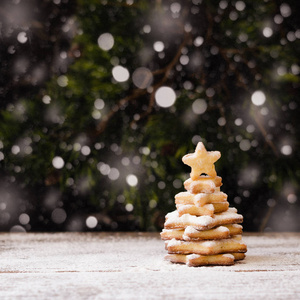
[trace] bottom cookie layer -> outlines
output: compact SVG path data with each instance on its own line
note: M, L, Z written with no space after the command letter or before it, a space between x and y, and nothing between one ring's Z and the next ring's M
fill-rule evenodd
M169 254L165 256L165 259L173 263L178 263L185 264L191 267L203 266L214 265L233 265L235 260L241 260L245 258L245 254L243 253L232 253L228 254L208 255L188 254L190 255L180 254Z

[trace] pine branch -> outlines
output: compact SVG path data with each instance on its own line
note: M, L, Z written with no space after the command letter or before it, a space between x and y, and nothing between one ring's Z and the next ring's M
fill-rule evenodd
M132 94L123 98L115 105L113 107L111 110L96 127L96 130L95 135L97 136L103 133L105 130L109 122L116 113L123 107L128 103L134 100L147 93L147 90L145 89L136 89L134 90L133 90Z
M168 79L172 70L178 61L181 55L182 48L186 46L190 39L191 38L189 34L185 33L185 36L183 41L180 45L175 55L168 65L161 69L152 72L153 77L154 75L164 74L160 81L153 86L150 96L148 108L145 113L141 115L140 119L144 118L152 112L154 106L155 100L155 94L158 88L160 88ZM97 126L96 129L95 136L102 134L105 130L109 122L120 109L130 102L131 102L148 93L147 89L134 89L131 94L121 99L111 110L103 119Z
M153 89L150 96L150 99L147 111L143 114L141 115L140 120L144 118L152 112L154 106L155 100L155 94L156 92L168 79L172 70L178 61L181 55L182 51L183 48L187 45L191 38L190 34L185 33L185 36L183 41L180 45L175 55L169 64L164 68L153 72L153 75L155 75L163 73L164 75L160 81L156 84L153 87Z
M256 108L254 108L253 114L253 118L257 125L264 138L266 142L269 146L273 152L276 157L278 158L279 156L278 150L277 149L272 141L268 138L268 134L261 121L259 117L260 114Z

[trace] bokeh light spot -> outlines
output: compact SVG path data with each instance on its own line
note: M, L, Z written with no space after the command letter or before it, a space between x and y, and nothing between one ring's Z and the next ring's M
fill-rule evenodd
M287 199L288 202L292 204L296 203L297 199L297 196L295 194L291 193L292 194L288 194Z
M60 87L66 87L68 84L68 80L67 76L63 75L62 75L57 78L57 82Z
M267 38L271 37L273 35L273 31L272 28L268 27L265 27L263 30L263 35Z
M240 149L243 151L247 151L251 148L251 144L249 140L245 139L243 139L239 144Z
M4 156L3 152L0 151L0 161L4 160L5 156Z
M202 45L204 41L204 38L200 36L199 36L195 38L194 43L195 46L198 47Z
M61 169L63 168L65 163L63 159L61 158L63 157L57 156L53 158L52 163L53 167L57 169Z
M124 82L128 80L130 76L128 69L122 66L118 65L119 66L115 66L112 70L112 74L114 78L117 82Z
M249 124L246 128L247 132L249 133L253 133L255 130L255 126L253 124Z
M155 208L157 205L157 201L155 199L151 199L149 202L149 207L151 208Z
M131 203L129 203L125 205L125 207L126 211L130 212L133 211L134 207Z
M217 122L218 122L218 125L221 126L225 126L226 124L226 119L224 117L220 117Z
M26 43L28 39L26 33L27 32L20 32L17 37L18 42L22 43L22 44Z
M13 226L10 230L10 232L17 232L21 233L22 232L26 232L25 228L19 225L17 225Z
M125 166L129 166L130 162L129 158L127 157L123 157L121 160L122 165Z
M246 6L244 2L242 1L237 1L235 5L236 9L239 11L243 11L244 10Z
M51 97L48 95L44 95L42 99L43 103L46 104L50 104L51 100Z
M179 60L182 65L187 65L189 62L189 57L186 55L182 55Z
M102 115L101 116L101 112L97 110L93 110L92 113L92 117L96 120L100 119Z
M104 100L102 99L96 99L94 102L94 104L95 108L100 110L104 108L105 104Z
M97 168L100 172L103 175L107 175L109 174L111 169L109 165L101 162L97 164Z
M98 222L97 218L93 216L89 216L86 220L86 226L91 229L96 227L98 223Z
M28 214L24 213L22 213L19 217L19 222L23 225L25 225L29 223L30 222L30 218Z
M241 126L243 124L243 120L241 118L237 118L234 123L235 123L236 126Z
M142 67L141 68L137 68L134 72L132 76L132 80L133 82L138 88L143 89L147 88L151 85L153 80L153 76L150 70L146 68Z
M280 12L283 17L285 17L285 18L290 16L292 12L291 9L291 7L286 3L282 3L280 6Z
M62 224L66 219L67 215L64 209L60 208L55 208L57 209L54 209L51 215L51 218L54 223L58 224Z
M164 50L164 46L165 47L163 42L161 41L156 41L153 45L154 50L157 52L161 52Z
M181 8L181 4L177 2L175 2L171 4L170 7L170 8L172 12L173 13L175 14L180 12Z
M109 179L113 180L117 180L119 178L120 174L119 170L115 168L111 168L109 173L108 175Z
M176 99L176 95L174 90L172 88L164 86L162 86L156 91L155 96L156 103L161 107L166 108L171 106L175 103Z
M283 145L281 148L281 153L287 156L292 154L292 147L289 145Z
M228 2L226 0L222 0L221 2L220 0L219 7L222 9L226 9L228 6Z
M19 153L20 153L21 149L20 150L20 146L16 145L13 145L11 149L11 152L16 155Z
M283 22L283 18L282 15L277 14L277 15L274 16L274 22L279 25L280 24Z
M86 145L81 148L81 153L86 156L90 154L91 152L91 150L89 146Z
M182 181L179 179L175 179L173 182L173 187L177 189L181 188L182 186Z
M262 91L258 90L259 91L256 91L252 94L251 99L252 103L257 106L263 105L265 103L266 97L264 93Z
M157 185L159 189L165 189L166 185L165 182L161 181L157 183L159 184Z
M140 150L141 153L145 155L149 155L151 152L149 148L147 147L142 147Z
M98 39L98 44L101 49L105 51L107 51L111 49L114 45L114 40L113 36L109 33L104 33L100 35Z
M144 34L145 33L150 33L151 31L151 26L147 24L143 27Z
M137 185L138 183L138 178L133 174L129 174L126 178L126 180L127 184L133 187Z

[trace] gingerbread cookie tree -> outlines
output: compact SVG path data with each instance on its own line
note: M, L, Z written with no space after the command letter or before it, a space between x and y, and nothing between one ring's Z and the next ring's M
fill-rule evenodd
M166 215L166 219L161 237L165 242L165 247L168 252L166 259L175 263L184 263L190 266L217 265L233 265L234 261L244 259L247 249L246 245L242 242L242 227L239 223L243 222L243 216L237 213L236 208L229 208L226 194L220 191L222 183L222 178L217 175L214 164L221 156L220 151L207 151L202 142L199 142L194 153L188 154L182 158L183 162L191 167L191 171L190 178L183 183L186 190L175 195L176 210Z

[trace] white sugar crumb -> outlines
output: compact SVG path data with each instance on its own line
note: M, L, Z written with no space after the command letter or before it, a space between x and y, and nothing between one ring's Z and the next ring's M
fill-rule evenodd
M172 233L173 232L177 233L183 230L181 229L162 229L162 232Z
M237 213L237 209L234 207L229 207L227 211L221 214L228 214L233 213Z
M182 208L184 208L188 209L193 207L195 205L188 204L186 205L181 205Z
M232 224L231 226L234 228L238 229L242 229L244 227L242 225L238 224Z
M229 258L234 259L234 256L231 254L224 254L221 256Z
M179 192L179 193L175 195L175 199L182 198L180 197L185 198L186 198L186 192Z
M212 247L215 247L217 245L216 241L211 241L213 240L209 241L206 241L202 242L203 247L210 247L208 248ZM218 242L220 241L222 240L218 240Z
M197 217L195 216L193 216L189 214L185 214L178 218L178 221L184 223L188 223L196 220Z
M213 222L213 218L209 216L201 216L196 220L196 224L204 226L206 226L212 223Z
M207 204L203 206L205 208L209 210L214 211L214 207L213 204Z
M212 217L208 216L196 216L188 214L183 214L183 215L179 217L178 215L178 211L174 211L174 212L167 214L166 223L165 221L165 226L167 226L174 223L183 224L195 224L195 226L207 226L213 223L214 221L214 219Z
M206 226L212 223L213 222L213 218L209 216L196 216L188 214L184 214L183 216L177 218L179 222L189 223L193 223L197 225Z
M203 196L204 198L206 194L204 193L197 193L199 194L195 194L194 197L195 200L199 200L203 198Z
M171 212L166 215L166 219L178 217L178 211L176 210Z
M191 226L187 226L185 229L184 233L187 234L191 234L198 233L198 230Z
M212 180L208 180L205 182L208 186L209 185L210 188L214 188L216 187L214 181ZM193 181L190 183L190 187L192 188L197 187L198 183L199 185L198 181Z
M191 255L187 255L187 259L190 260L197 259L201 256L197 254L189 254Z
M207 195L204 193L199 193L195 195L194 198L196 201L199 201Z
M181 241L174 239L171 240L166 242L168 247L172 247L181 245L183 243Z
M186 191L184 192L180 192L174 196L176 197L175 198L181 197L185 197L184 198L192 196L192 194L190 192Z
M230 231L227 227L223 226L220 226L215 228L217 230L215 231L222 232L229 232Z

